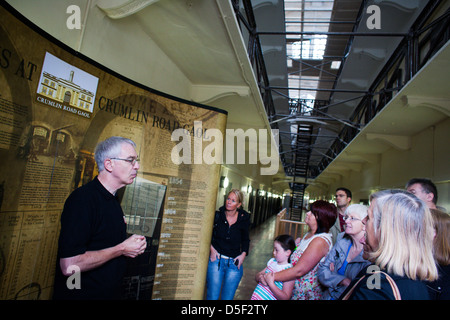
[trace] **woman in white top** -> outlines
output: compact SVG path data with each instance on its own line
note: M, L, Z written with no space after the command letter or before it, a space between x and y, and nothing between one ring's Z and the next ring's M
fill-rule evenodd
M274 280L283 282L288 281L295 280L293 294L291 299L296 300L320 300L322 296L322 290L317 277L317 271L319 262L323 261L331 248L332 240L331 242L332 235L328 232L335 222L337 217L337 209L335 205L326 201L319 200L310 205L311 209L306 215L305 222L310 229L301 240L299 239L298 245L291 257L292 268L280 272L274 273ZM258 278L261 283L265 284L264 276Z

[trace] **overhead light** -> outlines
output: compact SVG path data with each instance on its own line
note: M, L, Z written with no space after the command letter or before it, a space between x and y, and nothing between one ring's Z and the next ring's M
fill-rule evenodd
M226 189L228 187L229 183L229 181L227 177L226 176L222 176L220 179L220 185L219 183L220 188L224 188Z
M341 62L342 61L332 61L330 68L333 69L335 69L336 70L340 68Z
M295 123L306 122L322 124L323 125L327 125L327 123L326 122L315 119L311 119L306 117L303 117L301 118L298 117L293 119L288 119L287 122L291 123Z

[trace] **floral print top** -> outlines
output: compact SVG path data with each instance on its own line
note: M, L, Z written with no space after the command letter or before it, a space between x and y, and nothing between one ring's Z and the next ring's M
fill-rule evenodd
M292 300L320 300L322 296L322 289L318 280L317 272L319 263L325 260L326 254L315 267L307 273L300 278L296 279L293 291ZM307 233L302 239L294 252L291 256L291 262L294 267L298 261L309 245L313 239L319 237L327 241L328 247L328 253L331 248L332 243L331 239L332 237L331 233L322 233L314 235L310 239L305 239L309 233Z

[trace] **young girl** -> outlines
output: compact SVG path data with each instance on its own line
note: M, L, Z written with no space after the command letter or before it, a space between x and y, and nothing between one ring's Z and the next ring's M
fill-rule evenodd
M260 276L264 276L268 285L267 287L259 282L252 295L251 300L290 300L295 280L284 282L274 281L273 273L287 269L292 267L290 260L290 256L295 250L295 240L289 235L281 235L274 239L274 248L273 253L274 257L269 260L266 267L256 275L257 282Z

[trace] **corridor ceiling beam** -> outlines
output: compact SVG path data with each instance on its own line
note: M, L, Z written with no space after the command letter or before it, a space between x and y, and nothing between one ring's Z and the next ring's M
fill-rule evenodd
M339 36L351 36L374 37L406 37L410 34L406 33L398 33L376 32L329 32L307 31L296 32L266 31L259 31L255 33L258 35L316 35Z

